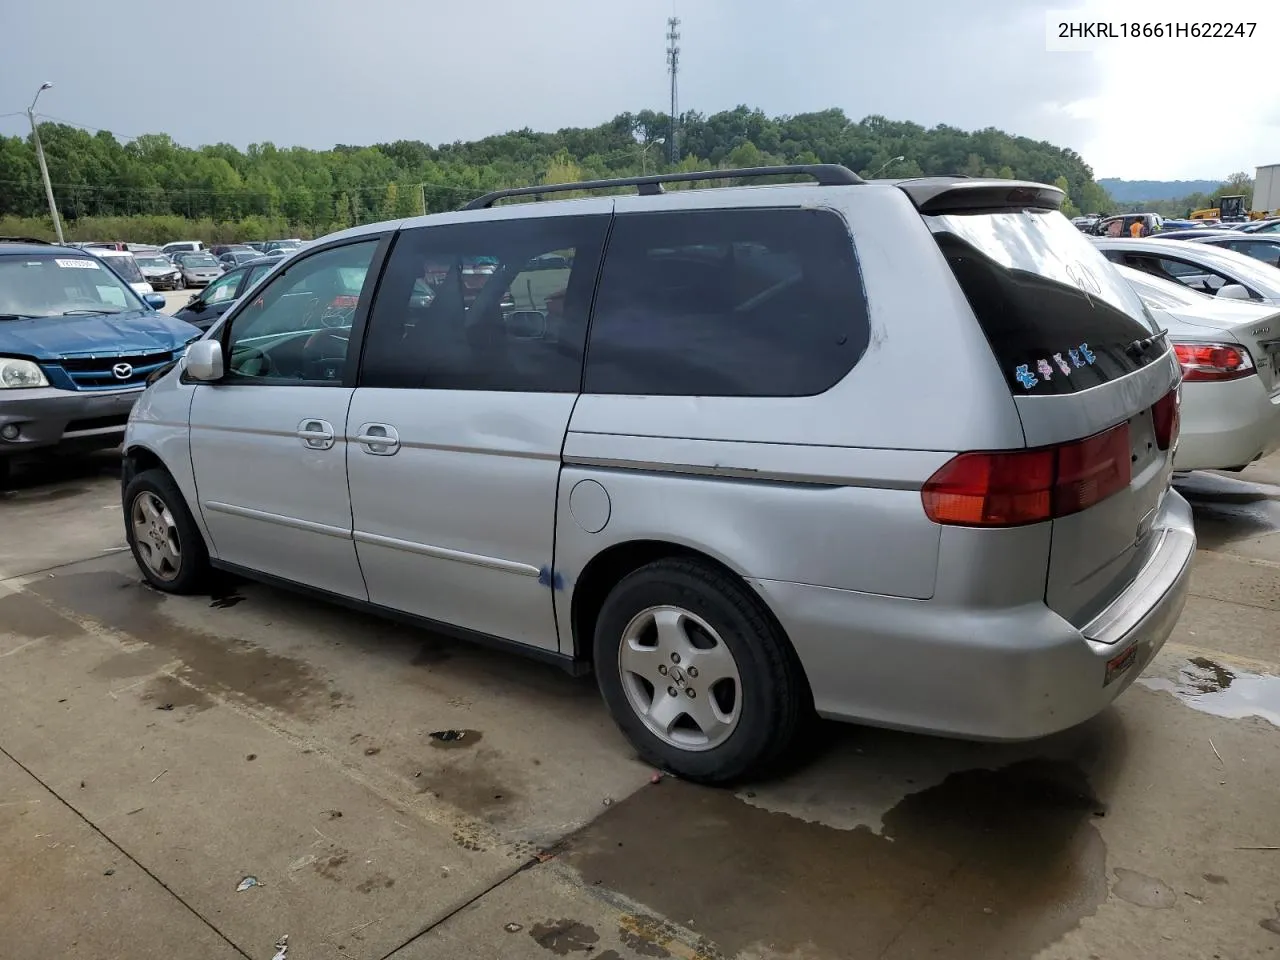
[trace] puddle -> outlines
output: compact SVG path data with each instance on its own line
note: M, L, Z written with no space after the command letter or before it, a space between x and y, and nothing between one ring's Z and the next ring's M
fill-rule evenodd
M1170 909L1177 905L1177 893L1160 879L1124 868L1115 868L1116 882L1112 890L1115 896L1135 905L1151 909Z
M482 732L475 730L468 730L448 729L429 733L431 747L439 749L459 749L474 746L482 737Z
M27 504L55 502L77 498L86 492L87 488L81 487L55 487L55 488L7 490L0 492L0 500L17 502Z
M14 593L0 598L0 632L29 639L69 639L82 635L83 631L80 625L56 612L37 599L25 593Z
M146 683L142 698L144 703L153 704L157 710L166 712L183 710L190 707L189 713L201 712L213 706L214 702L209 696L200 690L183 683L170 676L160 676Z
M1280 487L1206 473L1197 472L1175 479L1175 487L1190 502L1195 516L1197 536L1203 548L1212 548L1233 541L1280 531Z
M112 680L144 676L177 659L183 664L177 672L192 686L241 698L265 706L301 715L310 715L320 702L329 703L329 687L305 662L274 654L242 638L216 635L181 626L163 615L160 608L167 599L138 581L110 571L62 575L34 583L27 589L58 607L146 643L147 647L114 655L95 668L94 675Z
M1171 693L1188 706L1209 714L1228 719L1262 718L1280 727L1280 677L1231 669L1203 657L1196 657L1186 662L1180 669L1176 680L1160 677L1141 677L1137 682L1150 689Z
M581 873L587 886L600 884L694 928L731 956L763 944L780 954L847 956L853 943L860 954L888 959L927 956L1026 958L1059 939L1108 898L1104 844L1091 819L1103 809L1081 771L1071 763L1034 759L995 770L971 770L950 775L940 784L906 797L885 814L880 835L863 826L843 831L747 805L730 793L667 780L619 802L566 843L560 858Z

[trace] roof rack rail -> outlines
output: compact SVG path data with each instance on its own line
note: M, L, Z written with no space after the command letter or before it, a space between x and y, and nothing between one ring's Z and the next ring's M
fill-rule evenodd
M551 193L636 186L641 196L663 194L662 183L672 183L788 175L807 175L823 186L850 185L862 184L866 181L848 168L838 164L798 164L664 174L541 185L503 189L486 194L465 204L461 210L490 209L496 200L522 196L539 196Z
M49 241L39 238L20 236L0 236L0 243L21 243L45 245L54 245Z

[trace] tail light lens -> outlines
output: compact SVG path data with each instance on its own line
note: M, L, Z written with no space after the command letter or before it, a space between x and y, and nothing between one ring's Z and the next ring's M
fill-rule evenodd
M1153 424L1158 448L1163 451L1171 448L1178 438L1180 427L1180 397L1179 390L1176 386L1152 407Z
M1182 367L1184 380L1188 382L1227 381L1249 376L1257 372L1249 352L1238 344L1228 344L1174 343L1175 352Z
M1132 476L1131 444L1128 422L1102 433L1064 445L1020 451L980 452L964 453L952 458L930 477L921 491L926 516L938 524L986 527L1009 527L1041 522L1083 511L1129 486Z

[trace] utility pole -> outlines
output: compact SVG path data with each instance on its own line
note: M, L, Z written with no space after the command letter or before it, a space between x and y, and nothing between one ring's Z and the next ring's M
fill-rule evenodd
M420 189L420 193L422 213L423 217L427 215L426 185L425 182L419 184Z
M679 163L679 156L677 128L678 106L678 75L680 48L678 44L680 34L677 29L681 21L678 17L673 16L668 19L668 31L666 36L668 43L666 54L670 81L670 120L669 157L672 167Z
M41 85L26 112L30 122L34 144L46 194L49 209L59 245L65 243L61 221L57 211L55 199L34 113L34 109L41 93L54 85L50 82L46 82Z

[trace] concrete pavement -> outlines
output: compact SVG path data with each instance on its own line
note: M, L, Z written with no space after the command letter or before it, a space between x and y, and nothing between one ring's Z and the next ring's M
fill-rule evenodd
M1280 589L1280 460L1232 477L1197 475L1187 482L1202 540L1191 600L1170 644L1118 704L1085 726L1030 745L978 745L828 724L791 774L732 793L649 779L606 717L591 681L250 583L229 583L209 597L167 598L143 587L123 544L114 458L105 456L22 474L0 501L0 857L0 955L7 957L271 957L286 933L290 957L425 960L452 958L838 958L855 957L1236 958L1272 955L1279 946L1280 830L1280 729Z

